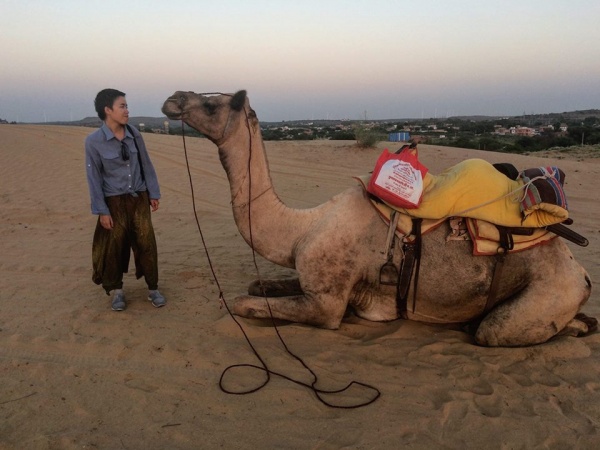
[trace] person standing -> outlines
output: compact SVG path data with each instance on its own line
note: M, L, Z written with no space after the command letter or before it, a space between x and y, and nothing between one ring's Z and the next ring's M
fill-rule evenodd
M102 126L85 139L85 160L92 214L99 215L94 234L92 248L93 282L102 286L108 295L112 295L111 308L115 311L125 310L127 306L123 285L123 274L128 272L131 251L133 251L137 279L144 277L149 290L147 299L157 308L166 305L166 299L158 290L157 246L150 213L159 209L160 190L156 173L141 135L138 130L128 125L129 113L125 93L114 89L104 89L97 94L94 102L97 115L103 122Z

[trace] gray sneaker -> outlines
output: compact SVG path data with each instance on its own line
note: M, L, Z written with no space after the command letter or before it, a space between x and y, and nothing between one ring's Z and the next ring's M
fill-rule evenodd
M126 309L127 305L125 299L124 293L115 293L112 300L112 304L111 306L113 311L122 311Z
M157 308L162 307L166 305L166 300L164 296L157 290L150 292L148 298L149 301L151 301L152 305Z

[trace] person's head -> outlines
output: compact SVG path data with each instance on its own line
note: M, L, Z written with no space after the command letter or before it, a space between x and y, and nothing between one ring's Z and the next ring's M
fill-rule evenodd
M122 97L123 102L126 94L118 90L114 89L104 89L98 93L94 102L96 113L97 111L98 116L102 121L106 120L107 113L105 109L106 108L113 110L115 106L115 102Z

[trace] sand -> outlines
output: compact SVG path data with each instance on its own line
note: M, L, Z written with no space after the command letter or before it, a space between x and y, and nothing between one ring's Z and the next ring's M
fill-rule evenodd
M82 145L89 128L31 125L0 125L0 449L174 449L225 448L348 449L442 448L531 449L597 448L600 441L600 332L583 338L560 337L538 346L522 348L483 348L473 345L471 337L459 330L404 321L373 323L350 316L336 332L294 324L281 324L278 329L286 345L317 374L321 389L338 389L355 380L377 388L382 396L370 406L354 409L334 409L323 405L309 389L275 376L263 389L248 395L229 395L218 388L221 375L229 365L258 363L237 325L220 304L219 293L196 228L181 136L144 135L158 173L163 195L160 208L153 216L159 247L160 288L170 303L155 310L147 300L144 283L128 273L125 280L129 309L118 313L110 310L108 297L91 280L91 240L96 218L90 212ZM301 208L315 206L355 183L352 176L369 172L383 147L396 148L397 144L381 143L378 149L358 150L349 142L266 142L275 189L288 205ZM232 218L227 180L213 144L203 139L187 139L198 216L218 282L228 303L256 277L251 249L241 239ZM420 145L420 159L434 174L466 158L478 157L493 162L510 162L523 169L553 162L567 173L565 188L575 229L590 240L587 249L568 244L598 286L600 279L600 159L584 157L551 159ZM286 353L271 323L239 320L254 346L271 369L310 384L311 374ZM229 388L252 388L265 379L261 371L241 369L226 374ZM357 387L347 394L326 397L337 404L353 404L369 398L373 391ZM264 277L290 274L258 257L257 264ZM595 289L582 311L600 318L599 290Z

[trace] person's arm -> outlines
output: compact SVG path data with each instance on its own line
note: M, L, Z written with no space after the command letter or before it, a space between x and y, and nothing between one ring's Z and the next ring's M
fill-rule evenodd
M103 227L108 229L112 229L112 219L107 205L104 198L104 194L102 188L101 161L97 151L94 150L93 142L88 138L85 143L85 156L86 172L90 196L92 214L96 214L100 216L100 220Z

